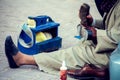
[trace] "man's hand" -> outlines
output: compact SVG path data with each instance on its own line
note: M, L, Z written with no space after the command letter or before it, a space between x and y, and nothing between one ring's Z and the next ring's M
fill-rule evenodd
M92 26L93 21L93 17L89 14L87 17L86 15L88 26Z
M79 24L77 27L78 32L80 36L81 37L85 39L86 40L92 40L96 45L97 42L96 37L97 33L95 28L93 27L87 27L87 28L82 25Z
M92 40L94 44L97 44L97 30L93 27L89 27L87 28L88 34L88 40ZM90 32L92 33L89 33Z
M79 31L79 35L85 39L87 40L91 40L96 44L97 43L96 36L96 30L93 26L92 28L93 18L90 14L90 6L88 4L84 3L85 4L81 5L79 12L79 17L81 20L80 25L76 28L80 29L77 31Z
M90 27L86 29L89 30L92 32L92 37L96 37L96 29L94 27Z

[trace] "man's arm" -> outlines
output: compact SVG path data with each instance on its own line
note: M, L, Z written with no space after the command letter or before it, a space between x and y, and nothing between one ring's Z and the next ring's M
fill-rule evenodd
M105 28L103 24L103 20L93 19L92 26L99 29L105 29Z
M103 30L97 29L97 41L98 43L95 50L97 52L112 51L117 47L118 42L120 42L120 15L119 10L120 12L120 6L116 7L118 8L115 8L114 12L112 12L112 14L108 17L112 17L108 19L110 21L108 25L111 24L111 26L109 26L107 30Z

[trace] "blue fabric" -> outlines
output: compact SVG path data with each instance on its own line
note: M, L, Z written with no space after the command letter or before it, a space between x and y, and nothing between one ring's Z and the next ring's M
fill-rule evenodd
M73 36L76 37L74 38L81 39L81 36Z

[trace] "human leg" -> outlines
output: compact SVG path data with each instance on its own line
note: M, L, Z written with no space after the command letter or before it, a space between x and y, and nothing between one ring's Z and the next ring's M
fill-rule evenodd
M5 41L5 53L8 60L9 66L12 68L17 68L21 65L36 65L36 63L33 57L34 56L31 56L24 54L20 52L19 51L18 49L13 42L11 36L8 36Z
M108 58L106 54L98 54L94 53L94 47L91 42L87 41L80 41L80 44L76 45L78 46L73 46L69 48L65 49L52 52L48 53L43 53L34 55L34 58L36 62L40 69L41 69L46 72L53 74L54 74L58 73L59 69L61 66L62 61L65 60L66 64L69 70L70 69L79 69L83 67L84 65L84 64L88 63L89 64L94 64L94 65L99 67L102 68L102 66L106 66L107 62L108 62Z
M69 70L70 69L79 69L84 66L85 63L92 63L92 64L101 66L102 65L106 65L106 64L108 61L108 57L104 54L98 54L94 53L94 47L91 43L84 41L86 42L81 42L79 45L75 46L65 49L52 52L48 53L43 53L37 54L32 56L24 54L20 52L19 51L15 46L11 38L6 38L6 40L5 44L9 44L7 45L5 45L6 56L7 56L10 67L12 68L16 68L20 66L21 65L36 65L41 69L46 72L53 74L59 73L58 72L61 66L62 61L65 60L66 64ZM9 59L8 55L12 57ZM14 66L12 63L16 64ZM12 65L11 67L11 63Z
M34 56L27 55L20 52L19 52L14 56L13 57L14 60L18 66L25 65L37 65L33 57Z

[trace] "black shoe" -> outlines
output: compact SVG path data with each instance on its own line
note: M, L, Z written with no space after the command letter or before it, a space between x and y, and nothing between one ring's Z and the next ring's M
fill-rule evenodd
M19 66L18 67L14 60L13 57L13 56L17 54L19 50L18 49L13 42L11 36L7 36L6 40L5 41L5 52L9 65L10 68L18 68Z

